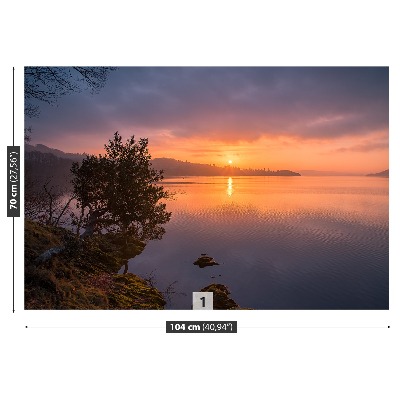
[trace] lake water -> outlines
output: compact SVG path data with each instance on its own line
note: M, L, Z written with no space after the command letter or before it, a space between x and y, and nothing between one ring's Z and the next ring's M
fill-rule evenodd
M221 283L229 287L232 298L242 307L258 309L387 309L389 296L388 179L369 177L302 177L189 177L164 180L165 189L177 192L175 200L168 201L167 209L173 213L162 240L149 242L142 254L129 261L129 271L144 277L152 273L156 280L156 286L162 290L175 281L174 290L187 295L175 294L167 308L178 309L191 309L192 293L212 283ZM202 253L206 253L215 258L221 265L201 268L192 264Z

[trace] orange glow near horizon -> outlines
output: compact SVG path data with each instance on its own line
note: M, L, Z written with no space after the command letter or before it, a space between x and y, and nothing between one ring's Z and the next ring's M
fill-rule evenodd
M113 71L103 90L95 96L79 95L60 100L59 107L43 106L39 119L26 118L27 127L32 122L34 131L32 140L63 152L75 153L104 154L104 147L117 131L125 142L133 134L136 140L147 137L151 158L171 158L185 162L230 167L233 173L240 169L289 170L306 174L311 171L356 175L380 172L389 168L389 67L318 67L126 67Z
M379 172L389 168L388 161L389 157L388 140L388 134L384 131L379 131L368 135L354 136L345 136L329 139L302 139L291 136L268 134L252 141L237 141L229 143L225 140L219 140L213 136L213 140L205 140L199 137L183 138L177 138L170 134L148 134L149 140L149 150L152 158L173 158L177 160L213 165L221 167L231 165L237 168L268 169L272 170L287 169L297 172L303 170L331 171L354 174L363 174ZM97 155L104 154L104 145L110 137L85 142L76 140L69 141L70 147L56 143L47 143L48 146L60 149L66 152L84 152ZM128 136L124 135L122 139L126 140ZM79 148L75 147L75 143L79 143ZM139 135L138 139L147 135Z
M219 141L210 141L206 143L200 139L194 138L184 140L180 139L171 147L163 145L153 145L149 143L150 150L153 158L164 157L197 163L209 164L219 166L234 165L239 168L268 169L272 170L287 169L294 171L303 170L334 171L345 173L358 173L363 174L388 169L388 155L389 151L384 132L378 132L370 136L352 137L344 137L331 140L303 140L281 136L273 138L264 137L252 142L241 142L229 144Z

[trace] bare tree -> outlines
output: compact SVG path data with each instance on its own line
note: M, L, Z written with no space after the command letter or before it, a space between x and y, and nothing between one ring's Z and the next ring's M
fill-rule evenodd
M24 89L25 105L25 117L31 118L40 116L40 103L45 103L55 105L60 97L69 94L88 90L92 93L98 93L100 89L104 87L110 72L117 68L110 67L35 67L25 67L24 73L25 83ZM65 198L62 191L54 185L50 185L50 179L42 184L31 177L29 165L25 164L25 214L27 218L41 221L47 224L58 225L64 222L66 216L68 212L73 221L78 220L70 209L70 204L73 198ZM24 136L25 144L30 142L33 128L25 125Z
M37 221L47 225L57 226L64 225L74 225L74 220L75 216L74 209L71 205L75 198L74 194L68 195L65 189L51 183L51 177L50 177L41 185L31 179L26 180L25 189L25 216L29 219Z
M60 97L72 93L80 92L84 90L89 90L93 93L98 93L100 89L104 87L110 71L116 70L116 67L25 67L24 75L25 79L24 98L25 96L25 116L30 118L38 116L40 112L39 108L40 102L51 104L55 104Z

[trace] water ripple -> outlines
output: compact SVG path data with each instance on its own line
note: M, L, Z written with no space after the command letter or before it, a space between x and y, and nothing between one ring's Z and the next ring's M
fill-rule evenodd
M270 187L263 187L263 191L245 186L246 180L241 180L242 186L233 184L235 190L232 198L227 198L224 187L220 194L208 191L216 185L186 185L186 193L171 205L172 217L166 227L167 233L162 241L149 244L142 254L133 260L132 269L138 272L162 265L160 279L167 283L178 279L187 292L196 291L209 282L209 275L221 276L220 281L229 287L236 301L243 306L264 309L380 309L388 307L388 261L389 255L388 238L387 193L384 188L376 188L371 195L364 186L359 187L357 194L353 188L318 187L285 189L285 196L275 196ZM202 270L194 269L192 263L203 252L212 255L221 265ZM303 194L317 193L319 201L307 202ZM190 301L181 301L176 303L176 308L190 308ZM336 195L345 196L339 204ZM287 192L293 193L290 198L286 197ZM360 185L366 185L364 181L360 180Z

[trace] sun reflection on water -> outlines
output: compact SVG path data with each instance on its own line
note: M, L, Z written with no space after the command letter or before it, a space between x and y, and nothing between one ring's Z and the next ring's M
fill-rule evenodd
M230 198L231 197L234 191L233 188L233 180L230 176L228 179L227 186L227 194Z

